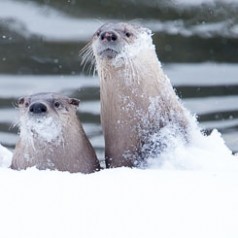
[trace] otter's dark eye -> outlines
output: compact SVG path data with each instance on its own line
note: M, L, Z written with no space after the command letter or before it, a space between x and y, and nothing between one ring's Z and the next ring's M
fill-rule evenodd
M97 37L101 36L100 35L100 31L97 31L96 34Z
M29 103L27 102L25 102L25 107L28 107L29 105Z
M57 101L55 102L54 103L55 108L59 108L61 104L59 104L61 103Z
M127 32L125 34L128 39L131 35L131 33Z

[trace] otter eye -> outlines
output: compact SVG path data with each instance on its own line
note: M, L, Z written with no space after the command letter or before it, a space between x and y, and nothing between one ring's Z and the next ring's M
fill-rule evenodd
M97 37L101 36L100 35L100 31L97 31L96 34Z
M131 33L127 32L125 34L128 39L131 35Z
M61 103L57 101L55 102L54 103L55 108L59 108L61 104L59 104Z
M23 106L27 108L29 106L29 102L27 101L26 100L24 97L22 97L18 99L17 104L19 107L23 107Z

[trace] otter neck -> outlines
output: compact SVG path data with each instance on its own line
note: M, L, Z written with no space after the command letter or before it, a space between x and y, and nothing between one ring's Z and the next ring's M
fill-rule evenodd
M115 59L119 62L109 63L106 61L102 61L98 69L100 78L102 118L105 115L109 116L114 114L124 117L123 110L127 115L130 110L134 110L133 115L138 110L142 113L147 110L150 105L153 98L159 97L161 102L159 106L163 107L162 102L166 101L166 104L175 103L176 105L177 98L169 81L162 69L154 50L147 50L140 52L139 56L136 56L132 59L125 59L123 64L119 61L122 59ZM110 113L108 110L110 108Z

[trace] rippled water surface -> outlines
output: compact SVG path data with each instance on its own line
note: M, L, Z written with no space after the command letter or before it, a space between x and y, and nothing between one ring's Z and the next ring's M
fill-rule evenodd
M166 72L186 107L198 116L202 128L208 132L214 128L218 129L222 134L227 144L234 152L238 151L238 20L238 1L234 0L220 1L210 0L206 1L201 0L191 1L185 0L163 1L156 0L148 1L144 0L134 1L92 1L74 0L70 1L56 0L19 1L7 0L0 2L0 142L12 149L17 141L17 128L13 126L18 120L17 111L14 106L16 99L27 94L43 91L58 91L67 95L80 98L81 102L79 110L80 117L85 129L97 151L99 157L103 157L103 139L100 124L99 114L100 110L99 95L99 84L97 75L93 76L86 70L82 72L81 61L79 54L80 49L89 41L90 37L101 24L108 21L134 21L139 22L152 29L154 33L153 39L156 46L158 55Z

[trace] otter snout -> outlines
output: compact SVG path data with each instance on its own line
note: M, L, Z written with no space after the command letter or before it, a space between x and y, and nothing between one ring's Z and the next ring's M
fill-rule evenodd
M136 24L131 24L124 22L120 22L118 23L106 23L97 30L93 36L91 43L91 48L95 57L97 64L99 65L101 64L100 60L110 60L107 62L113 62L114 65L122 65L128 59L133 59L137 55L140 50L152 49L154 54L154 46L152 42L151 34L151 30L148 29ZM91 56L90 50L89 46L83 50L86 52L84 61ZM116 59L116 61L112 60Z
M31 104L29 108L29 112L36 114L45 113L47 112L47 106L42 103L37 102L32 104Z
M118 38L117 34L115 32L111 31L103 31L105 32L101 32L100 36L100 40L105 42L105 41L109 42L113 42L117 40Z
M99 42L97 53L102 57L107 57L105 58L110 59L115 58L118 53L119 49L118 44L119 35L117 35L117 33L113 31L103 31L99 34L98 38Z

